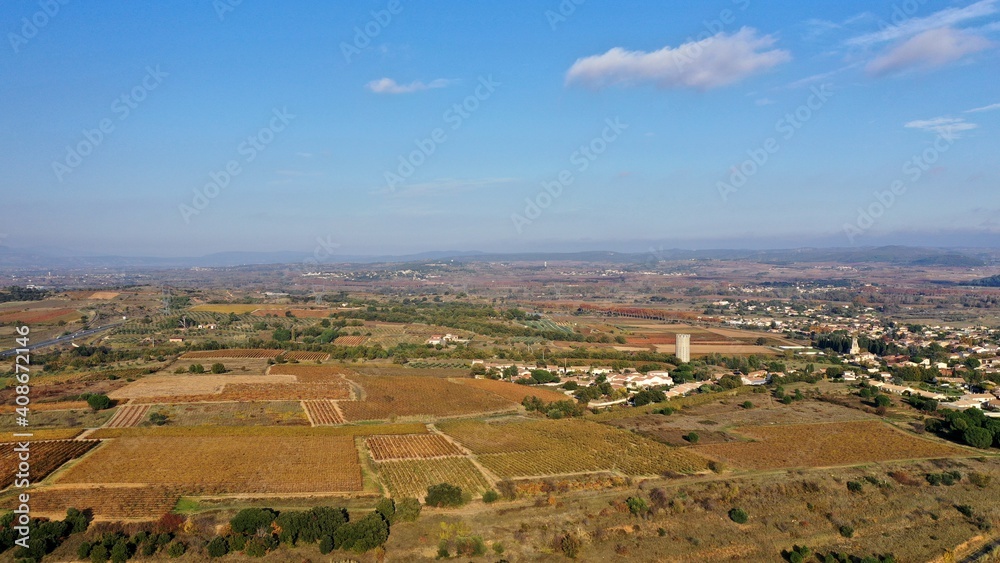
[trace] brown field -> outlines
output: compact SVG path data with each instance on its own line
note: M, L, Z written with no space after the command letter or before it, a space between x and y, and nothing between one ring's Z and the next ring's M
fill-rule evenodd
M116 411L114 415L105 425L105 427L112 428L116 428L136 426L145 420L145 418L150 409L149 405L123 405Z
M150 412L159 412L166 415L171 426L308 426L309 422L300 402L296 401L259 401L257 402L186 403L153 406Z
M29 447L30 477L32 484L39 482L68 461L84 454L100 442L94 440L60 440L56 441L31 441ZM15 452L16 444L12 443L0 444L0 490L14 483L16 473L18 473L19 453Z
M473 420L449 421L438 424L439 428L476 454L483 465L501 477L508 478L591 472L615 471L630 475L658 475L666 472L693 473L706 470L708 461L687 448L672 448L625 431L582 420L565 419L561 420L533 420L522 422L487 423Z
M89 408L89 405L84 401L58 401L54 402L33 402L30 407L32 411L76 410ZM14 413L17 406L13 404L0 405L0 414Z
M409 459L427 459L443 457L465 456L464 452L443 436L436 434L418 434L413 435L375 436L366 439L366 445L373 460L378 461Z
M190 311L200 311L227 314L231 313L240 314L244 314L249 313L261 307L259 304L205 304L192 307Z
M51 429L34 429L29 432L33 435L30 441L59 440L68 440L74 438L83 431L78 428L55 428ZM23 441L23 438L16 438L5 432L0 435L0 444Z
M188 352L182 355L180 359L219 359L232 358L236 359L245 358L261 359L259 358L273 359L285 352L284 350L276 349L233 349L209 350Z
M832 423L801 424L778 426L743 427L736 430L741 434L758 441L711 444L695 447L698 452L744 469L764 469L837 466L894 460L942 458L969 455L969 451L954 446L909 435L887 424L875 420Z
M223 375L207 374L195 375L179 374L177 375L155 375L142 378L108 394L110 398L117 400L138 399L157 397L166 397L190 395L216 395L222 392L224 388L234 384L295 384L294 376L270 375Z
M534 396L545 402L553 402L563 400L574 400L573 398L552 389L542 387L521 385L497 380L462 378L451 381L481 389L500 396L508 400L520 403L528 396Z
M347 492L362 490L361 470L354 441L351 437L306 436L294 438L258 436L252 438L220 440L215 438L169 437L147 437L137 438L119 438L105 445L60 476L59 484L140 484L174 486L190 494Z
M0 314L0 323L17 322L36 324L55 322L62 320L77 320L81 317L79 311L72 309L60 308L62 309L36 309L11 312L7 312Z
M97 521L154 520L173 510L180 497L180 493L170 487L135 485L70 486L56 485L33 491L31 495L31 514L56 519L64 518L67 508L76 508L80 510L91 509Z
M124 438L140 438L144 437L157 438L165 437L178 438L244 438L267 437L295 439L305 437L345 437L405 434L417 434L429 432L424 424L414 423L397 423L395 424L370 424L323 427L295 426L259 426L239 425L217 426L171 426L109 429L105 428L98 429L90 436L95 439Z
M376 464L378 473L394 498L415 497L422 500L426 497L427 487L441 483L447 483L459 486L465 492L472 493L474 497L490 488L490 483L469 459L458 457L427 460L384 461Z
M508 410L515 410L515 404L496 395L471 386L454 383L441 378L400 376L382 377L357 376L350 377L366 391L364 400L343 402L339 405L347 421L382 420L394 417L429 416L451 416Z
M300 364L277 364L269 367L268 375L281 375L294 376L296 382L306 384L330 383L343 381L344 376L353 375L355 372L343 366L335 364L318 365Z
M345 422L334 401L324 400L311 400L302 402L303 407L307 412L314 426L322 426L344 424Z
M89 295L88 299L101 300L110 300L116 298L121 294L119 292L103 291L98 291Z
M323 352L293 351L289 351L281 356L283 359L301 361L324 361L329 359L330 354Z

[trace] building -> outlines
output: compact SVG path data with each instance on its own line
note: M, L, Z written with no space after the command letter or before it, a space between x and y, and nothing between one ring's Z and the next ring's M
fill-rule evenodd
M680 361L685 363L690 362L690 334L675 334L675 355Z

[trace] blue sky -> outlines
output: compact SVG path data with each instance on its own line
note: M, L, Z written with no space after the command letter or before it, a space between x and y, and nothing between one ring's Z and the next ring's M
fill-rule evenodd
M1000 244L1000 158L1000 0L804 3L721 0L699 3L578 0L480 2L181 0L166 3L68 0L8 0L0 19L6 43L0 50L0 150L5 155L0 190L8 220L0 244L100 253L183 256L230 250L314 252L321 244L342 254L398 253L447 249L492 251L717 247L860 246L887 243L984 246Z

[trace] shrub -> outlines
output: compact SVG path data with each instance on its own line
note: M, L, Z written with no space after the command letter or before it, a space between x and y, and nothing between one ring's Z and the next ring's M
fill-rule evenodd
M980 488L984 488L990 485L992 478L990 475L981 473L969 473L969 481L975 486Z
M213 374L221 374L226 372L226 368L224 364L216 362L218 363L213 363L210 369Z
M729 511L728 515L731 520L739 524L745 524L748 520L748 515L743 509L739 508L733 508Z
M683 437L691 444L697 444L699 440L699 436L696 432L691 432Z
M252 537L247 540L244 551L247 556L254 557L262 557L266 554L268 550L263 538L257 537Z
M676 411L670 407L664 407L664 408L653 410L653 414L657 414L667 416L671 415Z
M389 535L389 525L379 513L371 513L357 521L348 523L338 528L334 535L334 544L343 549L364 552L384 544Z
M430 486L427 488L428 493L424 502L428 505L437 507L456 506L463 504L462 491L460 487L444 483Z
M582 544L580 540L574 534L564 534L559 543L559 547L563 554L571 559L575 559L579 554Z
M156 525L156 530L159 532L161 536L171 534L177 531L184 522L184 517L180 515L172 513L166 513L158 521ZM160 545L167 543L170 539L169 537Z
M456 555L463 556L480 556L485 554L486 550L485 544L483 540L480 536L473 536L456 539Z
M857 481L848 481L847 486L848 490L855 493L860 493L863 489L863 484Z
M329 536L323 536L319 543L319 551L325 555L330 553L334 548L334 537L327 535Z
M129 558L129 552L128 545L123 541L118 541L113 546L110 553L111 557L110 558L113 563L124 563Z
M221 557L227 554L229 550L229 546L225 538L217 536L207 544L207 552L209 556L214 558Z
M103 544L97 544L91 549L90 554L90 559L92 563L106 563L108 560L108 551Z
M278 515L270 509L249 508L242 510L233 517L230 522L231 528L234 533L240 534L255 535L260 529L269 528Z
M154 412L149 415L149 419L152 424L159 426L163 426L169 421L169 417L166 413L157 411L159 412Z
M89 558L92 547L91 543L87 541L83 541L79 546L77 552L78 559L84 560Z
M396 517L397 521L402 521L406 522L411 521L415 521L418 517L421 510L421 506L419 502L416 498L408 497L401 500L396 506Z
M383 498L376 504L375 511L383 516L386 521L391 524L395 521L396 507L394 500L391 498Z
M989 429L971 426L965 429L963 433L963 438L966 444L976 448L985 449L990 447L993 442L993 436Z
M848 538L853 537L854 532L854 528L848 525L844 525L839 527L839 532L843 537Z
M888 396L883 394L878 394L874 400L876 407L887 407L891 405L891 400Z
M745 401L741 404L742 408L749 410L750 409L754 408L754 404L750 401L748 400L746 401Z
M500 497L499 493L492 489L490 489L483 493L482 499L484 503L492 503L497 501Z
M648 505L645 500L640 497L629 497L626 499L626 503L630 511L633 515L640 515L648 511Z
M187 369L191 373L200 374L205 373L204 365L200 364L193 364Z
M175 558L182 556L186 551L186 545L181 542L172 542L167 549L167 553L170 557Z

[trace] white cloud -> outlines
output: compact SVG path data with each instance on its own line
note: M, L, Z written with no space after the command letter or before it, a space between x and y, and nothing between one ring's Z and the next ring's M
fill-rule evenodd
M579 83L592 88L602 88L615 85L629 86L651 82L661 88L692 88L704 90L728 85L791 60L791 56L788 51L772 48L777 40L772 35L758 36L756 29L744 27L734 34L721 33L700 41L683 44L675 48L667 47L654 52L630 51L617 47L602 54L578 59L567 72L566 79L567 84Z
M905 19L897 24L885 27L879 31L866 34L849 39L846 43L851 46L865 47L909 37L928 31L944 27L950 27L969 20L991 15L997 12L997 0L981 0L963 8L947 8L922 18L911 18Z
M960 137L959 133L963 131L968 131L978 128L977 124L967 122L962 118L942 117L938 117L927 120L916 120L906 123L903 127L922 130L936 133L947 139L955 139Z
M890 49L873 60L866 67L867 72L872 75L879 76L913 68L934 68L958 60L967 55L989 48L993 44L985 38L947 27L923 32Z
M990 111L995 110L1000 110L1000 103L997 103L985 106L968 110L963 113L974 113Z
M444 88L456 82L455 80L441 79L437 79L427 83L419 81L415 81L408 84L400 84L390 78L385 77L380 79L369 82L365 87L373 93L382 94L406 94L431 89Z

